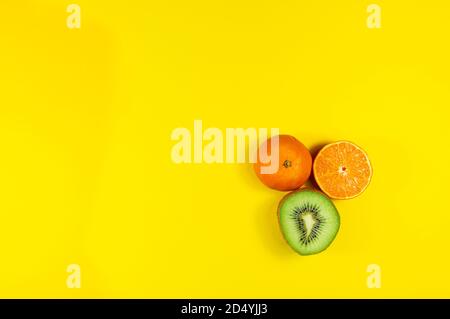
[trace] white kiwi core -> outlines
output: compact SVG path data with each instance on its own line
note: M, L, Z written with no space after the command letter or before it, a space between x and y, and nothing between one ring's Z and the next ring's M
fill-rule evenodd
M310 236L312 229L313 231L314 226L317 222L312 213L308 212L305 212L299 216L303 221L304 226L306 230L306 236Z

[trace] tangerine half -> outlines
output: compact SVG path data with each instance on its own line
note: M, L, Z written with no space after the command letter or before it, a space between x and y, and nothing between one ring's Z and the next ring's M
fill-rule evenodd
M313 167L313 172L315 180L322 191L330 197L334 199L348 199L353 198L361 194L368 186L372 177L372 168L368 156L365 151L358 146L348 141L339 141L324 146L319 152L314 160Z
M298 189L307 181L311 173L312 165L312 157L308 149L299 141L295 137L288 135L279 135L278 138L278 156L278 168L276 172L269 174L262 173L262 167L270 165L261 161L259 149L257 161L254 165L255 172L260 180L267 186L273 189L284 191L289 191ZM273 151L271 148L271 137L260 146L267 147L267 154L271 157Z

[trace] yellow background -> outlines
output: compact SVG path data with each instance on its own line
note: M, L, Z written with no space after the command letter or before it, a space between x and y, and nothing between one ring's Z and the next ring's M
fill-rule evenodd
M368 29L366 23L368 1L204 1L76 1L82 8L82 29L73 31L66 27L68 1L28 1L2 0L0 6L0 297L288 297L450 297L449 221L449 124L450 82L448 1L375 1L382 7L382 29ZM365 193L357 199L335 202L341 214L341 229L333 245L321 255L302 257L294 253L283 240L277 226L276 207L283 193L269 190L257 180L248 164L175 165L170 158L172 130L177 127L192 128L194 119L202 119L204 127L279 127L282 133L294 135L310 148L335 140L348 138L367 150L374 168L374 179ZM82 289L66 288L66 266L74 262L82 266ZM373 262L382 266L382 289L368 289L366 267Z

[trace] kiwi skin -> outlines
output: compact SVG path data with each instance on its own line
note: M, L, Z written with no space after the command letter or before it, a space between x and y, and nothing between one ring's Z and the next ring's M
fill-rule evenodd
M301 254L297 251L291 247L291 246L285 237L282 231L281 232L280 215L280 209L286 198L292 194L299 192L305 191L309 191L319 193L329 198L327 195L320 191L313 188L303 186L299 189L288 193L284 195L280 202L279 202L277 210L277 216L279 228L283 238L287 245L297 253L302 256L316 255L317 254L324 251L325 250L332 244L335 238L335 236L328 246L324 247L322 250L312 254ZM336 232L336 237L339 232L340 228L340 222L338 228ZM339 219L340 221L340 217L338 214Z

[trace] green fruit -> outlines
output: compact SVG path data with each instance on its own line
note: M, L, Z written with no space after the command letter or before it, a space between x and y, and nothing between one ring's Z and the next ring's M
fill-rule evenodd
M278 207L278 214L280 227L284 237L290 246L298 253L302 255L309 255L316 254L326 249L332 243L338 232L340 225L340 219L338 211L331 200L325 195L319 192L311 190L301 190L290 193L283 198Z

